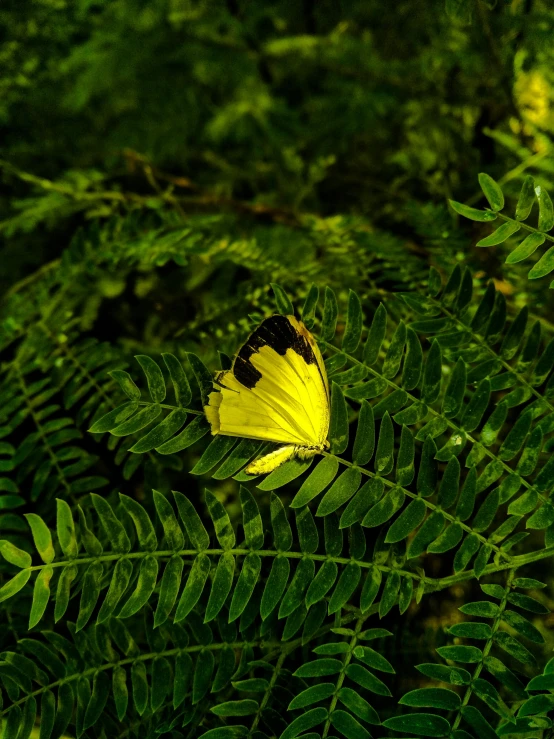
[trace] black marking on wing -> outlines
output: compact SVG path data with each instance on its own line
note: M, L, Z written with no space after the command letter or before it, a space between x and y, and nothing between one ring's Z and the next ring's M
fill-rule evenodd
M244 386L251 389L258 383L262 376L260 372L251 364L249 360L244 360L241 356L237 355L233 368L233 372L237 380Z
M291 349L304 359L307 364L317 363L314 352L307 338L297 332L286 316L274 315L264 320L260 325L251 335L236 356L233 368L233 372L237 380L247 388L253 388L261 378L261 374L251 363L250 359L253 354L258 352L262 347L266 345L274 349L279 355L284 356L287 350Z
M213 381L216 386L227 389L228 391L237 393L239 392L230 388L224 383L225 375L229 374L230 370L224 370L217 373Z

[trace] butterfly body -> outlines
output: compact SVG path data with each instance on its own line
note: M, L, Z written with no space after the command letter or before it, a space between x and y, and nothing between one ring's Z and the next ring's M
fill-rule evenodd
M218 373L205 411L213 433L276 442L284 445L248 465L245 471L250 474L265 474L291 458L307 459L328 449L327 437L329 426L329 388L322 356L312 335L302 323L292 316L274 315L264 320L250 336L235 357L231 370Z

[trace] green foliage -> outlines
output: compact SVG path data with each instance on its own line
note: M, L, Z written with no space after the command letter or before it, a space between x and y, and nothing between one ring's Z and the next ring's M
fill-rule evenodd
M552 292L540 278L552 273L554 89L553 10L543 1L447 0L443 3L381 2L167 2L24 2L0 7L3 44L0 87L2 268L0 277L0 735L4 739L364 739L371 737L545 737L552 734L554 677L550 623L554 537L554 337ZM273 312L297 315L314 335L324 358L331 390L330 448L311 460L292 460L262 478L244 472L249 462L273 449L262 441L210 435L203 408L216 370L230 368L235 353L255 324Z
M475 209L450 199L450 206L459 214L475 221L489 222L499 217L505 222L491 234L479 240L475 246L482 247L490 247L504 243L523 228L528 234L507 256L505 262L510 265L529 259L545 241L554 243L554 236L548 234L554 227L554 208L550 196L544 186L535 183L534 179L530 174L524 178L515 211L515 219L500 212L504 207L504 195L498 183L485 173L480 173L479 182L491 209L481 210ZM528 279L538 279L551 273L554 269L554 247L550 247L535 263L528 273ZM535 201L538 207L538 220L536 228L524 222L530 217ZM554 280L549 287L554 287Z
M517 568L545 557L551 544L554 521L547 495L553 481L549 457L539 453L551 430L549 395L554 359L523 311L508 323L505 300L490 283L479 300L472 300L473 280L469 271L457 269L434 293L398 293L405 317L396 324L382 303L366 329L360 296L350 291L344 330L339 331L335 293L326 288L322 327L332 390L331 451L318 461L289 462L255 483L260 491L271 491L269 534L252 489L240 486L242 525L236 532L232 513L213 492L205 492L206 513L183 494L152 491L153 508L121 493L117 505L92 492L85 510L59 499L53 531L39 514L25 514L41 564L33 564L33 552L6 539L0 549L8 566L0 594L3 603L29 598L29 630L37 630L53 610L55 628L44 631L47 642L25 638L17 651L7 652L7 728L22 731L41 698L40 719L82 731L137 716L160 732L191 724L204 732L217 731L217 718L281 716L284 737L319 727L364 737L381 720L375 697L392 695L379 673L395 674L392 662L365 642L385 637L389 632L365 627L373 613L382 619L456 583L507 571L507 586L482 583L481 590L494 600L467 601L460 609L463 615L493 620L456 623L448 630L456 639L484 641L484 647L461 643L436 648L439 655L451 663L476 666L472 679L464 668L420 664L422 673L453 685L469 685L464 699L448 688L416 688L402 697L401 705L455 712L454 723L493 732L490 715L466 699L473 695L503 722L517 722L502 689L525 695L524 687L509 666L512 660L534 667L537 658L518 638L542 645L545 637L521 610L536 616L549 612L544 603L519 590L544 587L540 581L513 577ZM129 454L179 455L208 433L203 415L181 403L201 403L205 366L194 354L187 370L173 354L164 354L163 366L147 355L137 356L148 386L148 401L127 371L110 372L128 401L95 420L89 431L135 436ZM217 436L205 445L191 472L202 478L252 480L240 470L260 451L260 445ZM437 737L450 725L443 716L428 712L406 715L397 712L382 722L390 730ZM280 679L285 660L294 661L298 649L315 642L314 657L293 670L285 705L275 682L258 676L258 662ZM425 556L449 555L453 574L436 577L427 572ZM136 643L135 619L145 617L148 652ZM544 542L522 549L526 529L544 532ZM279 493L296 484L291 521ZM290 306L281 287L273 287L279 305ZM69 643L80 658L64 665L66 658ZM60 622L69 627L71 641L58 632ZM31 660L33 670L21 672L22 659ZM511 408L518 408L517 419L508 426ZM484 668L500 685L479 676ZM167 421L182 411L180 426ZM221 640L215 640L211 624L217 626Z
M490 625L481 621L471 621L455 624L448 630L454 637L479 641L479 646L459 644L437 648L439 655L450 662L473 665L473 675L456 667L447 674L448 667L441 665L420 665L416 668L429 676L455 686L467 686L462 694L450 689L430 688L413 690L401 698L400 704L416 707L432 708L456 712L448 714L452 731L465 724L465 731L479 730L491 735L497 734L481 712L483 704L495 713L499 722L498 734L517 734L535 727L547 727L550 722L545 718L543 724L524 719L540 709L545 713L552 707L546 703L540 706L531 698L526 700L530 687L536 685L536 691L542 687L541 678L534 678L526 688L504 662L535 666L536 660L531 651L505 629L510 629L534 644L542 644L546 641L540 631L522 614L509 608L511 604L536 612L545 612L541 602L517 592L516 588L530 587L525 580L513 580L513 570L509 575L506 587L498 585L481 585L482 591L494 600L467 603L459 609L463 614L492 620ZM401 725L408 731L434 737L435 728L444 717L430 713L424 731L419 732L417 722L421 720L421 714L391 718L385 723L391 729ZM516 715L502 697L491 678L515 701L523 703ZM473 694L483 703L476 707L467 705ZM541 582L534 581L531 587L545 587ZM484 671L489 679L480 676Z

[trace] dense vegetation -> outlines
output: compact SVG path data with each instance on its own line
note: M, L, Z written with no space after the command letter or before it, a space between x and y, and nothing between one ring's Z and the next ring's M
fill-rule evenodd
M554 703L551 621L554 508L549 499L554 485L554 211L549 192L554 193L554 10L548 0L445 0L254 2L243 0L27 0L1 4L0 323L0 735L4 739L236 738L497 737L551 737ZM289 462L263 478L242 471L264 444L211 435L201 407L216 370L225 367L254 324L272 312L293 312L312 330L324 355L332 390L329 452L312 460Z

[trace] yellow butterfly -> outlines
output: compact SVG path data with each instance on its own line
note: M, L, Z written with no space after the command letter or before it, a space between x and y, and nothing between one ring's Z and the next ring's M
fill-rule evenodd
M270 472L286 461L293 458L308 459L330 447L327 439L330 415L328 380L322 356L315 340L304 324L293 316L273 315L262 322L249 337L234 358L232 369L217 373L214 383L215 390L209 396L205 411L213 435L219 434L282 443L281 447L250 463L245 469L248 474L256 475Z

